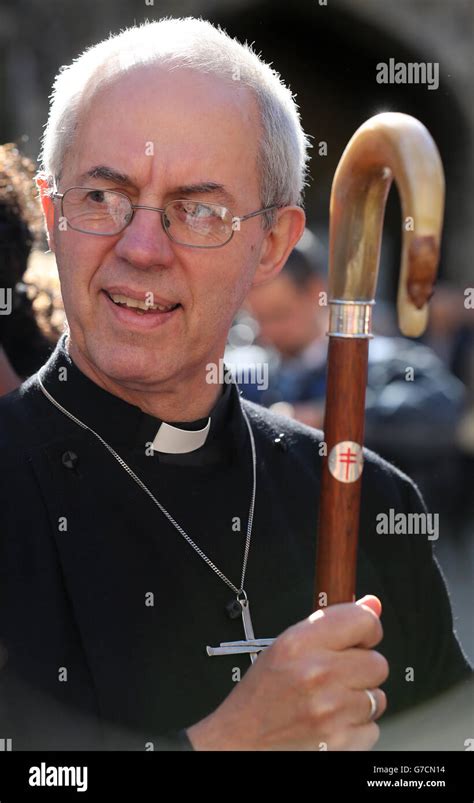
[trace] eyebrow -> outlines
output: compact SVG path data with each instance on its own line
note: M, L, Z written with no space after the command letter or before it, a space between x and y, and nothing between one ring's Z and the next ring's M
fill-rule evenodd
M235 205L236 201L233 195L226 189L225 185L210 181L205 181L192 184L180 185L171 190L167 195L177 197L187 197L193 195L213 195L217 196L230 205ZM78 181L81 182L88 179L101 179L112 182L124 187L127 186L132 187L138 191L137 186L131 178L125 174L118 171L111 167L104 165L97 165L79 176Z
M83 180L90 179L101 179L111 181L119 185L135 187L136 186L130 177L125 174L121 173L113 168L103 165L97 165L79 176L78 181L82 182Z
M212 194L217 196L231 205L235 205L236 201L233 195L228 191L224 185L211 181L187 185L182 185L176 188L169 193L171 195L181 195L185 197L195 194Z

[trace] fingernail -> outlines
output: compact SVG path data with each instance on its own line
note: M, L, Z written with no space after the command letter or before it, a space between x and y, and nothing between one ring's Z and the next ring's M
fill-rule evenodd
M366 595L360 599L355 602L359 605L362 604L371 597L369 596L371 595Z

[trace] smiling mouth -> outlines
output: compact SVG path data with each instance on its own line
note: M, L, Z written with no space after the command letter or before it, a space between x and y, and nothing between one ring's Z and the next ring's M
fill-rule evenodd
M105 290L104 292L115 305L129 309L140 315L146 315L152 313L164 313L171 312L182 305L179 303L167 305L156 304L129 297L121 294L111 293Z

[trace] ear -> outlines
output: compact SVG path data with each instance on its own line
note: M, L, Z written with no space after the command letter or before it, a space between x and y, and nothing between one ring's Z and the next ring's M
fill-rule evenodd
M278 210L275 225L269 230L262 247L261 258L254 275L254 279L251 286L255 287L272 279L281 271L294 247L301 237L304 231L306 218L303 209L297 206L289 206Z
M39 194L47 235L48 244L50 249L53 253L55 252L54 231L54 202L51 196L51 185L44 173L38 173L35 179Z

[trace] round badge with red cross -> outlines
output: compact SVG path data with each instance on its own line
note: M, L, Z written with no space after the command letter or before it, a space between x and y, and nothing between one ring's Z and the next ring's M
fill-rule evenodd
M328 459L328 465L330 473L340 482L349 483L355 482L361 476L363 468L363 449L358 443L351 441L342 441L337 444L331 449Z

